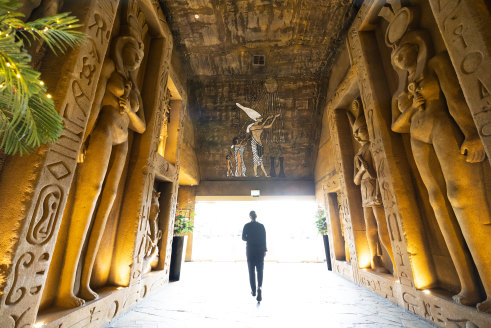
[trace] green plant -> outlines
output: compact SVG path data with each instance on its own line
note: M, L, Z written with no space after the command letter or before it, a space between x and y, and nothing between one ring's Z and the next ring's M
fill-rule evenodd
M192 213L190 209L185 209L187 210L178 210L176 216L175 215L174 228L174 235L177 236L183 235L188 233L192 233L194 228L194 224L191 218L195 216L195 213Z
M66 13L62 13L28 22L21 21L24 14L13 12L22 5L19 0L0 0L0 150L4 150L6 154L26 153L31 151L42 143L55 141L59 136L63 127L62 119L56 110L51 95L47 93L47 89L40 77L40 73L30 65L31 57L28 53L26 47L30 45L32 41L44 42L54 53L64 53L68 47L74 47L84 39L84 33L72 29L80 27L77 18Z
M315 216L316 220L315 223L319 234L323 235L327 235L327 224L325 212L322 208L318 208L318 209Z

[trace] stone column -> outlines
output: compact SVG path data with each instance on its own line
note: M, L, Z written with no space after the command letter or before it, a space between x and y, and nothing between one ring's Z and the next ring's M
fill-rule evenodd
M42 147L33 154L21 157L17 156L10 158L6 163L2 173L0 187L0 225L5 228L0 235L0 245L2 249L0 272L0 315L3 327L27 327L34 323L55 244L65 204L76 166L77 158L90 109L95 95L95 90L109 42L109 38L119 2L115 0L88 0L84 1L66 0L62 11L69 11L80 19L82 31L88 35L84 44L62 56L48 55L44 60L43 78L53 96L57 110L62 115L64 124L62 135L55 143Z
M491 162L491 52L490 46L491 34L491 16L488 8L484 0L463 0L459 1L449 0L429 0L430 5L454 67L466 100L483 143L489 160Z
M191 214L195 213L195 208L196 186L180 186L178 193L178 206L177 204L179 210L185 210L189 209ZM192 255L193 233L188 234L186 253L185 260L187 262L191 261ZM190 219L194 224L194 217L191 215Z

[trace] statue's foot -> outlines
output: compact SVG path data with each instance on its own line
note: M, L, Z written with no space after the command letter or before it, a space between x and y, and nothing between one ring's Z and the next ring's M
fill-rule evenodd
M471 306L475 305L480 300L480 296L478 292L476 291L472 291L470 292L466 291L462 291L458 294L453 296L452 299L458 304L466 305Z
M73 295L74 294L68 294L70 295L59 296L56 300L56 305L65 308L73 308L81 306L85 304L84 300Z
M98 299L98 294L91 290L89 286L85 287L82 286L80 292L80 296L87 301Z
M477 304L477 309L480 313L481 312L491 313L491 299L489 298L484 301L480 303Z

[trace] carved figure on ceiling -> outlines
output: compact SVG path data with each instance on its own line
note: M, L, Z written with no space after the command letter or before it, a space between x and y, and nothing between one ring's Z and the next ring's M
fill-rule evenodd
M144 133L146 125L142 107L142 101L135 77L144 56L141 35L133 26L129 26L129 33L115 38L112 56L104 62L93 106L88 122L85 139L89 138L85 159L80 168L74 200L73 211L70 224L63 266L56 304L63 307L76 307L84 304L84 300L92 300L99 297L89 286L93 266L105 225L115 199L128 152L128 134L130 129L138 133ZM81 298L75 296L74 289L77 268L85 239L89 238L88 246L82 272L80 294ZM98 202L99 203L90 235L88 237L88 230ZM129 23L138 24L136 18L132 21L130 15Z
M253 109L243 106L237 102L236 105L244 111L249 117L255 121L248 126L246 131L252 135L251 141L251 145L253 158L254 171L255 177L258 177L257 171L257 167L260 166L263 172L265 177L269 177L263 165L264 147L261 141L261 136L264 130L272 127L274 122L281 114L271 115L269 116L263 121L262 115ZM271 119L271 121L268 125L268 123Z
M237 177L246 176L246 168L244 160L244 152L245 146L247 142L247 138L240 138L236 137L233 139L233 143L232 148L234 153L235 161L235 176Z
M489 207L482 172L485 156L483 146L448 56L445 52L432 57L432 47L428 36L424 30L414 30L406 33L394 43L391 57L393 66L399 75L399 88L393 97L392 106L393 119L392 130L401 133L409 133L411 137L411 148L418 169L428 192L431 204L458 274L461 285L461 292L452 298L459 304L474 305L481 299L472 262L473 258L488 298L477 306L478 310L491 312L491 244L488 239L491 234L491 211Z
M395 262L391 242L389 236L388 229L377 177L371 151L371 144L369 140L368 129L362 109L360 101L356 98L352 103L352 112L347 112L348 116L355 140L361 145L354 158L354 183L360 186L361 191L362 203L366 228L366 234L371 257L371 268L378 272L387 272L380 257L377 253L379 242L389 255L393 265Z

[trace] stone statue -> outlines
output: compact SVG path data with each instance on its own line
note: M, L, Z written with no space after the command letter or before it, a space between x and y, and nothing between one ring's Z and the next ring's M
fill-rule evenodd
M88 144L84 161L80 166L77 185L74 196L73 213L70 224L63 266L56 304L63 307L76 307L84 304L84 300L92 300L98 297L91 289L89 285L94 262L107 219L113 205L128 152L128 133L130 129L138 133L144 133L146 126L142 106L142 100L135 79L135 74L139 68L143 58L143 44L138 33L132 33L131 26L128 35L118 37L114 42L112 57L104 62L93 106L88 122L85 139L89 136ZM73 292L77 268L82 250L92 218L98 203L99 203L90 235L81 280L80 298L76 297Z
M473 258L488 298L477 306L479 311L491 312L491 244L489 240L491 233L491 211L488 204L482 171L485 157L483 146L447 54L443 53L432 57L430 40L425 31L414 30L405 34L394 47L391 56L393 67L399 74L399 88L393 97L392 104L393 121L392 130L399 133L409 133L412 151L417 167L428 192L430 201L459 277L461 288L460 293L452 298L459 304L474 305L481 299L472 262ZM472 257L467 253L466 242Z
M363 210L366 228L366 233L371 259L371 268L378 272L387 272L387 269L384 267L380 257L377 253L379 241L390 257L393 264L395 263L384 210L378 182L371 151L371 144L369 140L367 124L366 123L359 100L355 99L352 103L352 113L347 112L353 132L354 138L360 145L360 147L354 158L354 183L360 186L361 192Z
M159 223L158 218L159 218L160 206L159 202L160 192L153 191L152 199L148 221L148 225L145 237L145 252L144 259L145 263L144 267L148 267L153 268L157 265L158 261L158 254L159 250L158 243L162 237L162 231L159 227Z

